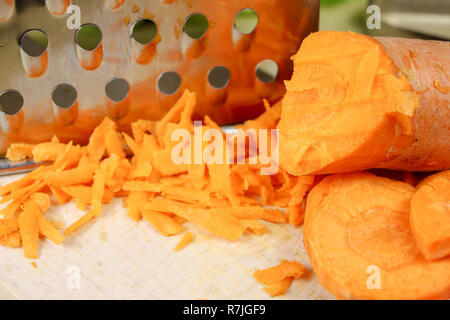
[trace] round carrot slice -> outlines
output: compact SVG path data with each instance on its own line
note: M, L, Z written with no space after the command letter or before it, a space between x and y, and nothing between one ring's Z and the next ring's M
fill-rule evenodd
M414 188L406 183L394 181L367 173L356 173L332 175L326 178L311 191L307 203L304 228L304 242L314 270L322 285L340 299L430 299L439 298L444 299L450 297L450 258L430 262L424 259L417 248L409 224L409 213L411 197L414 193Z
M410 223L412 231L417 243L418 247L426 259L431 260L442 258L450 255L450 169L431 176L424 180L418 187L416 192L412 198L411 203Z

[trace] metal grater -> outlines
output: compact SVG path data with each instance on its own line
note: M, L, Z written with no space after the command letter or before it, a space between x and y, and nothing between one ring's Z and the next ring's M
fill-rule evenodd
M197 93L197 118L207 114L220 124L236 123L256 116L263 111L262 97L272 102L281 98L285 90L283 81L290 78L292 71L291 57L298 49L303 38L318 28L319 0L76 0L0 0L0 154L4 155L9 145L14 142L36 143L49 140L55 135L62 141L85 144L92 131L106 115L115 120L120 130L129 132L131 123L139 119L160 119L187 88ZM1 169L15 172L30 163L14 164L3 161Z

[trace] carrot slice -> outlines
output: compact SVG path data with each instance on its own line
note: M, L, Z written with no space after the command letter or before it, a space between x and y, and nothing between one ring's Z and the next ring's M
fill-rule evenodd
M193 206L180 203L175 201L162 199L151 199L144 207L145 209L162 212L170 212L202 227L217 236L233 241L235 241L241 237L245 230L245 228L241 222L236 218L219 209L207 209L197 208Z
M294 279L293 277L287 277L283 279L269 284L265 286L263 290L267 293L272 297L282 295L288 290Z
M98 166L94 164L88 165L60 172L51 172L46 174L45 179L46 183L59 187L73 185L82 184L86 184L92 182L95 171Z
M31 259L38 259L39 233L38 215L39 209L33 200L28 200L24 206L24 210L20 214L18 219L20 230L20 234L23 244L25 257Z
M303 224L305 215L305 211L306 207L304 203L301 204L287 207L286 214L287 215L289 224L290 224L297 227Z
M411 228L419 248L422 253L427 260L432 260L442 258L450 255L450 171L444 171L429 177L420 183L411 201L411 207L410 220Z
M48 186L55 197L58 203L62 205L70 201L71 199L72 198L58 187L50 185Z
M45 183L37 181L32 184L24 188L12 191L10 195L3 197L0 201L0 203L4 203L9 201L12 200L18 200L19 203L22 204L34 193L39 191L45 187Z
M19 230L19 223L17 219L0 219L0 236L4 236Z
M142 219L142 210L143 204L147 201L149 197L149 193L148 192L140 191L131 191L129 195L126 200L127 204L127 215L131 218L136 221L138 221Z
M13 201L0 211L0 216L2 216L6 219L12 218L16 218L17 212L19 211L21 204L20 200L18 199L14 199Z
M40 233L52 241L56 244L61 244L64 240L65 236L59 232L51 222L46 219L44 215L40 214L38 218L38 222L40 231Z
M163 213L151 210L144 210L142 213L145 219L152 224L155 229L165 236L170 236L178 234L184 230L184 227L180 224L173 218Z
M39 162L45 162L49 161L53 162L62 154L63 154L66 148L66 145L62 143L47 142L45 143L38 144L33 148L32 152L34 161Z
M222 212L230 214L239 219L261 219L269 222L278 223L282 223L286 222L286 217L282 211L277 209L267 209L262 207L256 206L252 206L250 207L236 207L220 208Z
M254 272L254 276L258 282L265 285L280 281L288 277L292 277L296 279L300 278L304 273L304 269L303 265L296 261L291 261L283 260L279 265L266 269L262 270L258 270Z
M15 232L13 232L6 235L0 235L0 245L3 245L10 248L16 248L20 247L21 243L21 237L19 232L17 231Z
M186 232L180 240L174 249L177 252L181 250L194 240L194 235L190 232Z
M152 166L150 162L146 162L142 161L144 162L138 162L131 172L130 177L131 179L140 178L146 178L150 176L152 172Z
M303 265L296 261L291 261L283 260L279 265L269 268L262 270L258 270L254 272L254 276L259 283L265 285L264 290L266 292L272 297L284 294L290 286L293 280L301 277L304 273L304 269Z
M408 184L361 172L359 173L339 174L326 177L312 190L308 198L303 232L305 246L315 272L322 285L337 297L344 299L426 299L439 298L446 299L450 297L450 259L446 258L434 261L426 261L418 250L409 225L410 202L415 190Z
M120 158L125 158L125 153L123 149L122 143L120 139L119 134L113 129L109 129L106 134L105 137L105 146L107 154L110 156L114 154Z
M92 187L81 185L75 185L73 186L60 187L62 191L67 194L74 199L86 205L90 205L91 204L92 196ZM113 192L109 189L107 187L104 191L102 202L105 203L109 203L112 199L114 196Z
M90 138L87 148L88 153L91 159L97 160L101 160L106 152L106 148L105 141L107 132L111 130L115 130L116 125L112 120L107 117L105 117L101 124L95 129Z
M102 208L102 202L105 191L105 174L107 162L103 161L100 168L96 172L94 178L94 182L92 188L91 201L92 207L89 212L88 212L79 219L73 223L65 230L64 234L68 235L72 233L79 228L91 220L97 217L101 214Z
M61 187L61 190L70 196L74 199L79 201L82 203L86 204L90 204L91 200L91 196L92 192L91 191L92 188L87 186L81 185L73 185L75 186L71 186Z
M123 189L130 191L143 191L157 193L162 193L166 195L172 195L177 197L181 201L185 200L189 202L192 201L204 202L208 202L210 198L209 192L205 190L196 190L188 189L184 187L169 186L162 184L157 184L151 183L144 181L129 181L124 184Z
M43 213L47 212L49 209L51 205L50 198L47 193L35 193L30 196L30 197L37 205L41 211Z
M33 158L33 154L32 151L35 146L31 144L21 143L14 143L9 147L6 154L6 158L12 161L20 161Z
M259 236L263 235L267 231L265 227L259 220L255 219L241 219L241 223L243 224L245 228L249 230L255 234Z

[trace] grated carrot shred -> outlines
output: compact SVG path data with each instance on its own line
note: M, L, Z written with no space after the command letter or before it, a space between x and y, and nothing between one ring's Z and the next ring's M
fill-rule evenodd
M265 285L264 289L271 297L276 296L284 294L290 286L293 280L301 277L304 273L304 269L303 265L296 261L291 261L283 260L279 265L262 270L258 270L254 272L254 276L259 283Z
M190 232L186 232L180 240L174 249L177 252L183 249L190 243L194 240L194 235Z
M10 247L23 247L25 256L35 260L38 256L39 234L59 245L76 231L101 215L103 204L111 202L114 197L123 197L123 204L129 217L137 222L143 219L158 232L167 237L182 234L188 227L184 222L190 222L218 237L233 241L240 239L246 232L256 237L267 233L269 224L261 221L280 224L288 222L297 226L302 222L299 208L304 208L305 198L314 184L314 177L293 177L280 168L279 172L272 177L260 175L261 164L249 164L251 155L246 151L246 163L234 164L201 163L177 164L172 161L171 152L176 143L171 140L172 133L179 129L186 129L193 140L194 130L193 115L195 111L196 95L186 90L165 117L159 121L139 120L131 125L131 134L119 131L116 124L106 117L93 132L86 147L62 142L55 136L51 141L33 145L13 144L7 153L12 160L32 159L44 164L19 180L0 187L1 204L11 201L0 213L0 244ZM293 280L302 275L302 269L297 264L282 262L281 267L254 273L267 286L265 290L272 296L285 292ZM49 197L52 193L58 204L63 204L72 200L84 214L62 231L44 215L52 204ZM267 130L274 129L280 119L281 103L272 107L265 101L266 113L254 120L245 122L241 127ZM218 129L226 150L226 135L210 117L205 116L202 130ZM179 251L194 240L193 233L186 231L174 250ZM287 209L287 213L280 209L266 208L266 206L278 206Z

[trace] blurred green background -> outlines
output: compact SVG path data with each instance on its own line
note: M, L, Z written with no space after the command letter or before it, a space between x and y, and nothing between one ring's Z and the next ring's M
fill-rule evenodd
M393 36L410 37L428 39L445 39L450 40L450 0L338 0L321 0L320 19L320 30L327 30L350 31L377 36ZM375 4L379 6L381 10L382 22L380 30L369 30L366 25L366 21L369 16L366 12L367 8L370 4ZM389 24L385 23L389 20Z
M325 30L352 31L360 33L366 33L367 29L365 25L366 21L366 11L368 4L368 0L321 0L320 19L320 29Z

